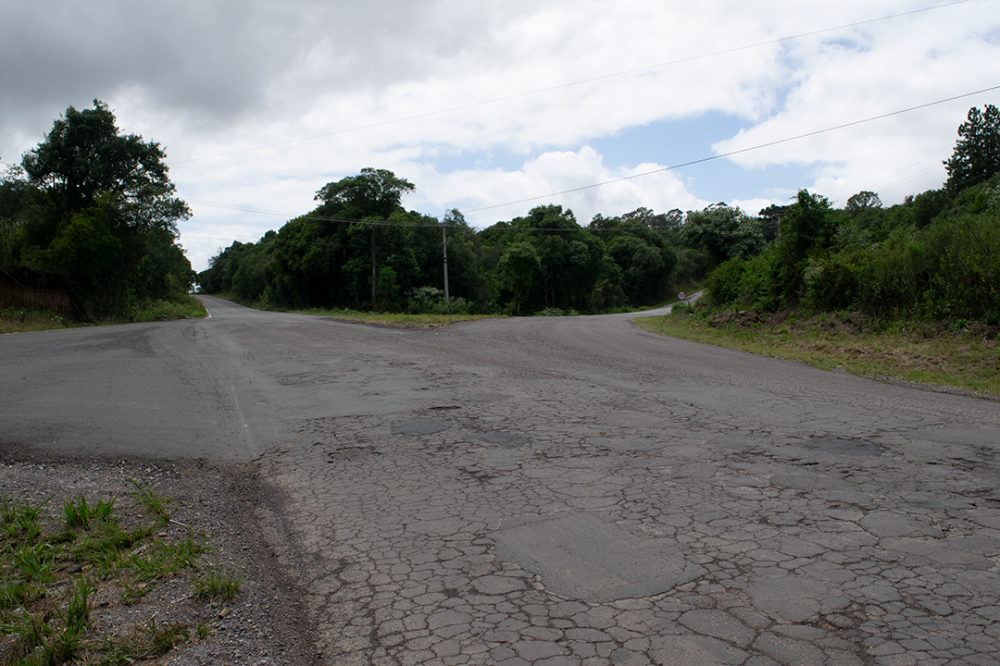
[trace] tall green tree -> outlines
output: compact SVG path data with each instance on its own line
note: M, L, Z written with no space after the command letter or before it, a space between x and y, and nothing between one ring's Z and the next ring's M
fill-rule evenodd
M23 156L22 165L32 183L49 191L60 199L67 218L83 209L96 205L99 196L109 197L118 204L147 210L155 204L174 212L174 220L188 213L186 207L172 197L175 189L168 176L168 168L164 162L166 154L158 143L144 141L140 135L119 133L114 114L102 101L94 99L95 108L79 111L70 105L63 117L54 122L53 128L38 147Z
M334 183L329 183L317 192L315 199L324 203L321 214L335 213L339 218L355 220L371 217L387 220L394 212L402 211L401 201L403 194L415 191L415 186L410 182L397 176L391 171L366 167L356 176L346 177Z
M950 194L954 196L963 190L987 180L1000 170L1000 109L988 103L982 112L975 106L968 111L967 121L961 124L958 129L959 138L951 158L944 163L948 174L946 188Z
M279 230L273 246L273 258L267 270L268 295L278 302L300 306L375 308L390 309L398 305L408 290L421 285L421 269L424 244L416 241L440 237L432 233L417 234L418 226L437 222L415 213L407 213L401 204L402 196L416 188L413 184L388 170L365 168L359 174L329 183L316 192L315 200L321 203L309 214L290 221ZM378 284L381 279L386 282L380 291Z
M790 206L780 221L780 236L777 246L777 253L784 270L784 277L787 295L793 298L797 296L802 284L802 274L809 259L831 245L831 241L838 230L838 220L827 198L820 195L814 195L803 189L798 192L796 202Z
M704 246L712 258L714 263L718 264L728 259L737 258L747 259L760 253L765 245L764 234L760 219L747 214L737 207L730 207L724 203L712 204L701 211L689 212L683 228L685 239L695 245Z
M142 306L146 300L181 296L191 285L194 275L177 242L177 222L191 215L186 204L175 196L175 187L169 180L164 151L158 143L145 141L137 134L121 134L112 111L102 101L94 100L94 108L80 111L70 106L38 146L24 155L21 161L27 184L35 191L31 199L45 203L27 216L22 206L21 250L17 258L28 266L63 274L71 286L71 295L79 313L86 319L126 315L133 306Z
M541 303L534 301L530 307L535 310L540 307L570 310L582 310L588 307L588 299L598 279L601 260L605 252L601 241L578 224L571 210L564 210L560 205L544 205L533 208L526 216L515 218L511 223L516 241L528 243L533 247L539 260L540 275Z
M606 218L599 214L594 217L589 228L598 232L605 245L607 253L620 270L622 292L630 304L637 305L653 303L662 297L668 288L671 276L678 260L675 252L662 232L671 229L677 210L666 214L656 214L645 208L639 208L633 211L614 218Z

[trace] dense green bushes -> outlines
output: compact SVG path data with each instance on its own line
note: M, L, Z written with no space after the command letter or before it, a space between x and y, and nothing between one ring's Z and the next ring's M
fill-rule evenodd
M829 207L822 198L803 191L782 220L781 236L760 255L749 260L731 259L717 268L705 281L711 292L711 303L766 313L800 305L815 310L859 310L877 321L895 318L962 318L1000 324L1000 175L967 190L954 199L942 199L940 189L909 199L898 207L866 210L862 219ZM929 201L939 211L930 222L923 219Z
M295 307L326 307L413 313L487 313L530 314L541 311L594 312L655 303L669 295L679 254L669 241L683 242L678 232L682 215L678 210L659 215L641 208L616 218L595 217L589 228L579 225L571 211L552 205L536 207L524 215L477 232L467 225L458 211L452 211L441 221L402 208L399 198L413 186L386 170L364 169L361 174L327 185L316 195L323 203L307 215L291 220L276 232L269 232L257 243L235 243L211 259L210 268L197 276L201 289L209 293L231 292L244 301ZM704 271L707 254L698 244L680 250L686 272ZM443 244L447 240L449 299L445 301Z

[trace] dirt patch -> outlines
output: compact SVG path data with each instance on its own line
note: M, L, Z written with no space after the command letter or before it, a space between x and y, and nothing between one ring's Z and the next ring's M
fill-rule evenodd
M745 329L758 325L765 320L755 311L740 310L742 311L728 311L717 314L709 321L709 325L715 327L723 327L729 325L733 325L738 328Z
M91 619L94 627L121 635L154 621L159 627L175 624L208 626L212 630L207 638L186 643L158 659L142 661L147 664L199 665L203 664L308 665L318 663L309 638L315 633L298 604L299 593L292 582L285 578L272 550L260 534L255 508L275 503L268 488L259 482L252 467L221 467L198 463L169 463L134 460L59 457L0 444L0 494L36 505L48 499L47 513L57 515L64 502L82 495L92 503L136 490L129 478L171 499L171 522L162 535L166 538L171 531L201 532L212 549L212 559L240 572L245 580L235 601L207 603L191 598L189 582L180 573L155 581L150 592L132 605L123 604L113 588L102 586L92 600Z

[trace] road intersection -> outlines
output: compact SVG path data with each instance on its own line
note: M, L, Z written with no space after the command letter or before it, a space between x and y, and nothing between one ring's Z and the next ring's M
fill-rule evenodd
M124 377L147 365L160 379L161 406L175 416L187 410L196 441L164 448L149 431L141 441L170 455L250 463L274 492L275 502L258 507L261 529L303 591L302 605L316 622L315 649L322 664L491 664L544 666L626 664L1000 664L1000 409L996 403L881 384L808 366L663 338L638 330L624 317L531 318L480 322L437 330L404 331L253 311L206 298L212 319L109 332L82 342L66 334L0 339L5 379L2 438L27 445L69 448L73 410L47 415L31 405L44 395L45 358L91 352L88 360L62 358L61 368L87 368L92 396L121 401ZM139 431L143 410L121 408L97 429L117 442ZM61 383L64 401L88 381L67 379ZM117 371L100 370L114 357Z

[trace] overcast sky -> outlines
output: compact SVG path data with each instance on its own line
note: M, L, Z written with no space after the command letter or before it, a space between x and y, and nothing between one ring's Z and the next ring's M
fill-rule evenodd
M165 146L171 178L195 215L181 225L181 241L197 271L232 240L251 241L312 208L319 188L368 167L389 169L417 185L403 206L437 217L456 207L478 228L524 214L534 205L555 203L571 209L585 226L597 212L611 217L643 206L657 211L698 209L721 200L754 213L771 203L784 203L805 187L840 204L862 189L876 191L887 205L942 184L958 127L971 107L1000 103L1000 90L982 93L842 129L688 166L672 167L1000 86L1000 0L917 1L671 0L371 0L364 2L305 0L209 0L138 3L133 0L0 0L0 165L9 165L40 142L66 107L89 108L97 97L114 109L120 128Z

